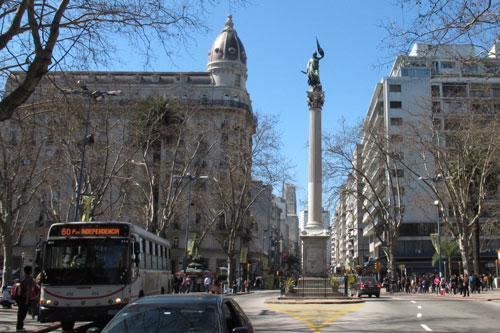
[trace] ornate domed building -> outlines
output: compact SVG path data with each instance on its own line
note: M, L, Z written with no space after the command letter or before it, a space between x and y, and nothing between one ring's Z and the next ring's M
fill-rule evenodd
M26 264L32 260L35 244L46 237L48 227L54 222L73 220L78 182L81 174L81 211L97 220L121 220L140 224L170 240L173 250L167 254L173 271L182 270L184 254L195 250L186 246L196 240L200 243L196 250L201 260L211 272L227 262L221 246L225 246L215 237L218 231L202 235L205 227L220 217L214 204L217 200L214 188L237 170L234 163L250 163L252 139L256 124L246 86L247 74L247 54L229 15L224 27L215 40L209 52L207 72L113 72L95 71L50 73L20 112L32 114L33 122L41 124L30 131L33 150L41 149L42 163L47 166L48 171L34 207L25 213L25 220L36 222L26 224L20 246L14 248L14 267L19 267L21 259ZM99 102L94 92L107 92L121 90L120 96L109 96ZM16 84L13 76L6 86L7 90ZM85 91L76 86L76 82L84 82Z

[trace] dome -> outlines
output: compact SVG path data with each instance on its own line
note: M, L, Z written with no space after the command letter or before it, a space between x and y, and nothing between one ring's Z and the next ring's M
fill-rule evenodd
M229 15L226 21L224 28L214 42L211 49L209 53L209 62L224 60L233 61L237 61L242 63L246 65L246 55L244 47L235 30L234 31L234 27L231 14Z

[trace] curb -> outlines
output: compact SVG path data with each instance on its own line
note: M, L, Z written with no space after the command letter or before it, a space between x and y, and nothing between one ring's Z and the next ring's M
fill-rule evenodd
M358 300L360 299L352 300L348 299L342 300L337 299L337 300L333 299L331 300L319 299L299 300L289 299L287 300L267 300L266 299L265 304L348 304L365 303L365 300Z

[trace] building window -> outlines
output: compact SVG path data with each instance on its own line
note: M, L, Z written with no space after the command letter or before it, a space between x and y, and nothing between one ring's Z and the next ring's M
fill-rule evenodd
M235 85L236 87L240 87L241 85L241 76L240 74L236 74L235 77Z
M389 91L392 92L401 92L401 85L397 84L390 84L389 87Z
M400 117L392 117L391 116L390 121L391 126L401 126L403 122L403 119Z
M454 83L450 84L443 84L442 89L443 87L443 97L466 97L466 84L457 83Z
M442 126L442 123L440 118L434 118L433 121L433 125L434 129L439 130L441 130Z
M441 95L440 90L440 86L438 85L432 85L431 88L431 96L434 97L440 97Z
M441 103L439 102L432 102L432 112L435 113L440 113L441 111Z
M447 61L442 61L440 65L441 65L441 69L454 69L455 67L455 62Z
M403 136L398 134L394 134L390 136L390 142L394 144L402 143L403 141Z
M402 102L400 101L390 101L390 108L397 109L403 108L402 107Z
M179 248L179 239L178 237L174 237L172 245L172 248Z

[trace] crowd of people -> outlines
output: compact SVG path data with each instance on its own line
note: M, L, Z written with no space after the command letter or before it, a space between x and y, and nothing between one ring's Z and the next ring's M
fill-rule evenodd
M428 293L462 295L463 297L470 296L470 293L479 293L493 289L493 284L494 278L492 274L484 274L480 275L472 274L469 275L465 273L460 275L454 274L446 278L441 277L437 274L424 274L409 276L396 277L392 278L386 277L383 282L383 286L386 287L388 292L424 293Z
M184 276L174 276L174 293L206 292L209 293L218 293L227 292L228 287L226 279L219 280L217 279L213 279L210 275L191 277L188 275ZM245 292L250 292L251 287L259 289L263 289L263 283L262 279L255 279L253 283L238 276L233 282L232 293ZM223 288L225 284L227 288Z

